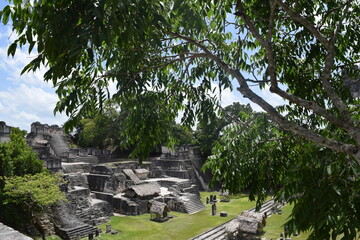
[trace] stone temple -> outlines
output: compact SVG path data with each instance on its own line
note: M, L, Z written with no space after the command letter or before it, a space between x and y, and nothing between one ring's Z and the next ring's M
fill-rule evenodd
M75 239L93 234L97 235L99 230L96 225L107 222L109 217L116 213L127 215L137 215L149 213L151 209L166 209L191 214L202 210L206 208L200 200L199 190L208 190L207 183L210 177L200 171L203 161L196 147L190 146L180 147L173 151L163 147L161 155L149 158L141 164L136 160L127 159L109 151L95 148L71 148L68 143L68 137L59 126L43 124L36 122L31 125L31 131L27 137L28 144L38 153L39 157L50 171L62 173L67 183L62 188L66 194L68 201L55 206L48 217L44 217L44 224L50 235L55 233L64 239ZM0 122L0 142L8 141L11 127L6 126L5 122Z

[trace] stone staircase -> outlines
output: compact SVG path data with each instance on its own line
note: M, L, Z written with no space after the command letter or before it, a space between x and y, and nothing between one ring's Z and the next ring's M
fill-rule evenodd
M225 240L226 233L225 231L226 225L232 221L234 221L234 219L232 219L218 226L200 234L194 237L189 239L190 240ZM265 214L265 212L267 213L267 217L269 217L273 212L274 207L278 207L275 203L273 199L271 199L263 204L261 208L258 212L259 213ZM254 212L255 212L255 207L250 209L247 211Z
M214 228L199 235L188 240L225 240L226 233L225 232L225 228L227 224L234 220L230 220Z
M188 200L183 202L185 211L189 214L192 214L203 210L205 207L204 205L198 197L197 195L191 195L189 196L185 196L189 199Z
M61 228L57 229L57 233L62 239L67 240L74 240L82 238L87 237L90 235L88 234L93 234L95 237L95 233L100 231L99 229L90 225L86 224L82 225L77 227L64 229Z
M135 173L134 173L132 169L123 169L124 174L132 181L136 184L140 183L141 181Z

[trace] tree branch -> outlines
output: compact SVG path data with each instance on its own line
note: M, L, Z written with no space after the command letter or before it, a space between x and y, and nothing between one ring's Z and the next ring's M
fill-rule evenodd
M176 62L180 62L185 60L188 59L192 59L202 57L206 57L207 55L203 53L186 53L191 55L188 56L180 55L177 56L182 56L173 60L157 65L150 66L146 68L141 69L135 72L128 73L124 72L116 73L110 73L104 74L98 77L98 79L103 78L109 77L124 76L134 76L140 73L148 71L155 69L157 69L168 66L169 65ZM177 55L174 55L170 56L165 56L160 59L172 58L175 58L176 56Z
M253 23L247 15L241 2L241 0L237 0L236 6L237 12L233 14L241 17L244 21L248 27L248 28L253 35L260 43L264 48L267 54L268 62L268 69L270 77L271 85L271 87L277 87L276 73L275 62L271 44L271 39L270 37L270 41L265 40L258 31ZM273 7L274 9L271 11L275 11L275 7L274 5ZM270 15L270 21L275 21L273 20L275 19L271 19ZM271 26L271 22L270 23Z
M347 6L344 13L342 18L341 18L337 24L335 29L332 35L327 56L326 55L325 65L321 79L323 86L329 97L333 102L335 106L339 109L340 113L344 115L345 116L347 121L351 120L351 117L349 112L348 111L346 106L338 95L333 88L329 80L331 77L331 72L334 64L335 50L335 44L337 39L337 35L338 35L342 25L342 21L344 20L346 14L349 7L349 5L347 5Z
M322 33L310 22L298 13L293 11L292 9L280 0L275 0L278 5L282 7L285 12L293 19L297 21L303 25L306 28L328 49L330 44L326 37L322 35Z
M247 15L240 0L238 0L236 5L237 9L236 15L240 16L244 21L247 25L250 31L254 36L261 44L264 48L266 52L268 61L268 71L270 76L270 80L271 84L270 91L286 99L303 107L310 109L315 113L323 117L332 123L343 128L353 137L357 139L358 138L357 129L352 126L348 126L348 124L341 119L336 118L334 115L328 112L323 108L319 106L316 102L303 99L291 94L284 91L279 88L277 82L276 77L275 62L274 55L271 44L271 36L268 34L266 41L260 34L253 23ZM330 77L331 70L333 58L334 51L333 49L333 54L329 56L328 64L330 64L326 70L328 75L324 75L324 79ZM275 13L271 13L269 21L269 27L271 27L271 24L274 20L272 14ZM333 91L333 90L329 82L329 91ZM272 12L275 11L275 4L272 8ZM349 120L351 119L349 113L347 112ZM346 113L344 108L342 108L344 113ZM336 101L336 94L334 98ZM326 44L330 47L329 43ZM271 31L269 29L269 34ZM296 13L300 17L300 15ZM311 24L310 22L307 23Z
M275 0L269 0L270 6L270 11L269 24L269 28L267 37L266 41L269 43L273 42L272 41L272 37L275 25L275 16L276 4Z
M355 145L342 143L335 140L324 137L323 136L298 125L295 123L288 120L283 116L272 106L259 96L250 89L244 77L239 70L231 67L227 64L219 57L214 54L205 47L195 40L189 37L173 32L169 32L169 34L187 41L197 46L204 51L204 57L212 59L228 74L235 78L238 82L240 86L238 90L244 97L248 98L253 102L257 104L262 108L268 113L269 113L273 121L277 123L282 128L285 130L290 131L302 137L327 148L354 156L360 151ZM312 102L309 102L309 106L313 104ZM307 102L305 100L301 99L303 102ZM321 110L324 111L328 114L324 109Z

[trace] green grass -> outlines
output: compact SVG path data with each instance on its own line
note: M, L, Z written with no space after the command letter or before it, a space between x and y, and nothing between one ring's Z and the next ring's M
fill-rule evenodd
M275 214L266 219L266 225L264 229L265 234L262 236L267 240L274 239L278 239L281 233L285 232L284 231L283 225L287 220L287 219L291 212L293 206L287 205L282 208L282 214ZM296 240L306 240L309 234L307 233L301 233L301 234L295 237L296 236L291 236L291 239Z
M46 239L49 240L61 240L61 238L55 235L51 236L46 236ZM36 237L35 240L42 240L42 238L40 237Z
M166 240L170 239L175 240L186 240L233 218L240 214L243 211L254 207L255 203L249 201L247 195L238 195L232 197L230 203L217 203L217 216L211 216L211 204L206 205L206 209L200 212L191 215L182 213L170 212L170 215L174 216L171 220L163 223L159 223L150 221L150 214L146 214L138 216L128 216L120 217L116 216L112 217L110 222L112 229L118 230L120 234L114 235L104 233L106 224L100 226L103 232L98 238L102 240L130 239L133 240L142 240L151 239ZM209 195L214 193L205 192L201 194L203 203ZM220 210L228 212L228 217L219 217Z
M150 239L165 240L186 240L236 217L243 211L254 207L255 202L250 202L247 195L237 195L232 197L229 203L223 202L217 203L217 216L211 216L211 204L206 205L206 209L200 212L191 215L177 212L169 212L173 217L169 222L159 223L150 221L150 214L146 214L138 216L112 216L110 223L112 228L120 232L115 235L105 233L106 224L98 226L104 231L95 239L104 240L115 240L119 239L124 240L128 239L135 240L146 240ZM286 221L293 207L287 204L282 210L282 214L276 214L267 218L267 224L265 228L263 237L267 240L274 239L278 239L283 230L283 225ZM308 238L309 233L301 233L298 237L290 236L294 240L304 240ZM201 192L201 200L205 203L206 197L215 193ZM228 212L228 217L219 217L220 210ZM47 238L53 240L58 240L61 238Z

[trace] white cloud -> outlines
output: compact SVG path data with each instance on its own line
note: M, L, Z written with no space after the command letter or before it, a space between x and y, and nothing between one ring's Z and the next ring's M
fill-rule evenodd
M8 44L13 42L17 39L18 35L12 31L12 29L8 24L7 26L3 26L3 29L1 29L0 34L0 39L4 39L2 41L4 44L6 40L7 41L6 43Z
M275 107L278 106L285 104L285 100L284 102L283 98L276 94L270 92L270 86L266 86L265 88L261 90L261 95L264 99L266 101L271 105Z
M237 96L234 91L232 91L228 88L224 90L220 91L222 92L220 93L218 84L213 83L212 82L211 87L213 91L209 92L209 95L213 97L215 97L219 100L222 107L226 107L226 106L230 105L235 102L240 102L242 105L243 103L242 99Z
M109 89L110 96L113 96L116 92L117 94L118 89L117 91L117 83L113 81L110 81L108 85L108 91Z
M40 88L23 84L20 84L20 86L16 88L12 88L7 91L0 91L0 98L6 105L11 106L19 107L19 106L23 107L28 110L40 112L44 113L52 111L53 107L57 101L57 96L53 93L47 92Z
M18 87L14 88L10 88L5 91L0 91L0 108L2 115L0 120L5 121L9 125L23 129L29 130L32 122L39 121L45 123L52 124L56 124L60 125L66 121L66 117L64 115L60 115L55 118L53 115L53 110L57 101L57 97L56 94L47 92L41 88L30 86L21 83Z
M44 123L61 125L67 120L66 116L60 114L54 117L53 110L58 99L51 84L44 81L43 76L46 71L45 66L35 72L31 72L21 75L22 69L37 56L33 53L28 55L28 49L25 45L22 49L18 48L14 57L8 57L7 52L8 46L17 38L17 34L12 31L10 26L0 26L0 79L1 83L0 88L0 121L5 121L8 125L21 128L29 131L31 123L37 121Z
M43 76L46 71L45 67L42 67L34 73L35 72L24 73L22 76L21 73L22 69L31 61L36 57L27 53L25 49L20 49L18 48L14 57L7 56L7 47L0 47L0 71L6 72L6 76L5 80L10 81L14 84L25 83L45 87L50 87L51 85L43 80Z

